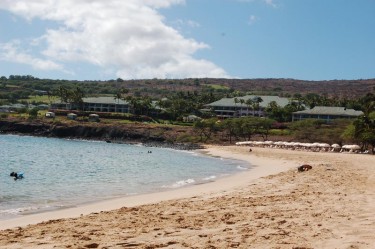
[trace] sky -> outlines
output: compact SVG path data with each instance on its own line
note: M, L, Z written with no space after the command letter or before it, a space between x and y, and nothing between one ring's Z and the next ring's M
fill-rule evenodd
M363 79L375 78L375 0L369 0L0 0L0 76L19 75L30 75L43 79L89 80L135 79L232 78L244 79L263 78L290 78L304 80Z

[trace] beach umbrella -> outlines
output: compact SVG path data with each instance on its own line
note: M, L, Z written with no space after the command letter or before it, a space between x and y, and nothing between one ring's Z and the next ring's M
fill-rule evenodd
M309 147L312 145L309 143L300 143L300 146L305 147Z
M302 143L298 142L293 142L293 146L296 147L302 146Z
M342 149L353 150L359 150L362 148L360 146L356 145L346 145L342 146Z
M320 146L318 147L327 148L332 147L328 144L326 143L322 143L318 145Z
M292 142L285 142L284 145L287 146L293 146L295 144Z
M350 149L354 150L358 150L362 148L358 145L351 145Z
M265 141L264 143L268 145L271 145L275 143L272 141Z

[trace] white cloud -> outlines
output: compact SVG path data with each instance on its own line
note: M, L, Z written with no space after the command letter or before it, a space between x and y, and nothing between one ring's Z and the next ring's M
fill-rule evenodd
M12 62L29 65L33 68L39 70L56 70L63 71L69 73L65 70L64 70L63 66L52 61L52 60L36 58L24 51L21 51L19 47L21 41L15 40L7 43L0 44L0 60L2 60Z
M176 78L193 77L229 77L225 71L213 63L205 60L194 59L193 54L199 50L210 48L207 44L183 37L177 30L165 25L163 16L158 13L156 9L169 7L175 4L184 4L185 0L128 0L124 1L116 0L66 0L62 1L56 0L2 0L0 4L0 8L31 20L35 18L53 21L59 23L59 28L47 30L43 36L38 38L45 42L46 46L41 52L41 56L47 57L52 69L54 63L57 70L62 63L77 62L90 63L101 67L104 72L114 68L118 77L125 78L147 78L156 77L161 78L172 77Z

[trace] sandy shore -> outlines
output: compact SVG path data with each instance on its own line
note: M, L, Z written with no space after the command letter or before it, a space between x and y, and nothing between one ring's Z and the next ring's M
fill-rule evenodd
M0 248L197 248L372 248L375 243L375 190L375 157L370 155L304 152L256 148L250 153L246 147L236 147L209 147L204 151L212 155L248 161L255 166L251 170L207 184L149 195L135 196L54 212L30 215L12 220L0 221ZM313 166L312 170L298 174L296 167L301 164L309 164Z

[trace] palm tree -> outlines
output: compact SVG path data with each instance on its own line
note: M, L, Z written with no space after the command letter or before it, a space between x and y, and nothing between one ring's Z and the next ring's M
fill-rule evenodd
M122 89L119 89L116 93L114 97L115 101L117 100L117 104L119 104L119 100L124 99L125 99L124 96L126 94L130 91L129 90L124 88L120 88ZM117 112L117 105L115 105L115 112Z
M368 93L367 95L360 100L361 106L362 104L362 109L365 115L368 116L371 112L375 111L375 95L371 93Z
M146 96L141 99L141 114L145 115L149 115L150 110L152 107L152 101L150 97Z
M234 99L235 106L235 110L233 111L235 111L233 115L234 117L237 116L237 104L241 102L240 101L236 96Z
M242 97L240 100L239 98L239 102L241 105L240 110L242 110L242 106L244 105L245 101Z
M253 100L250 98L246 100L245 103L248 107L248 110L250 106L251 108L253 105ZM254 108L252 108L253 110L253 116L255 116L254 112Z
M255 114L254 110L257 109L258 115L259 117L260 115L259 116L260 107L260 103L264 101L263 100L261 97L257 96L255 97L254 97L252 101L253 101L253 105L252 103L253 109L253 116L255 116Z

